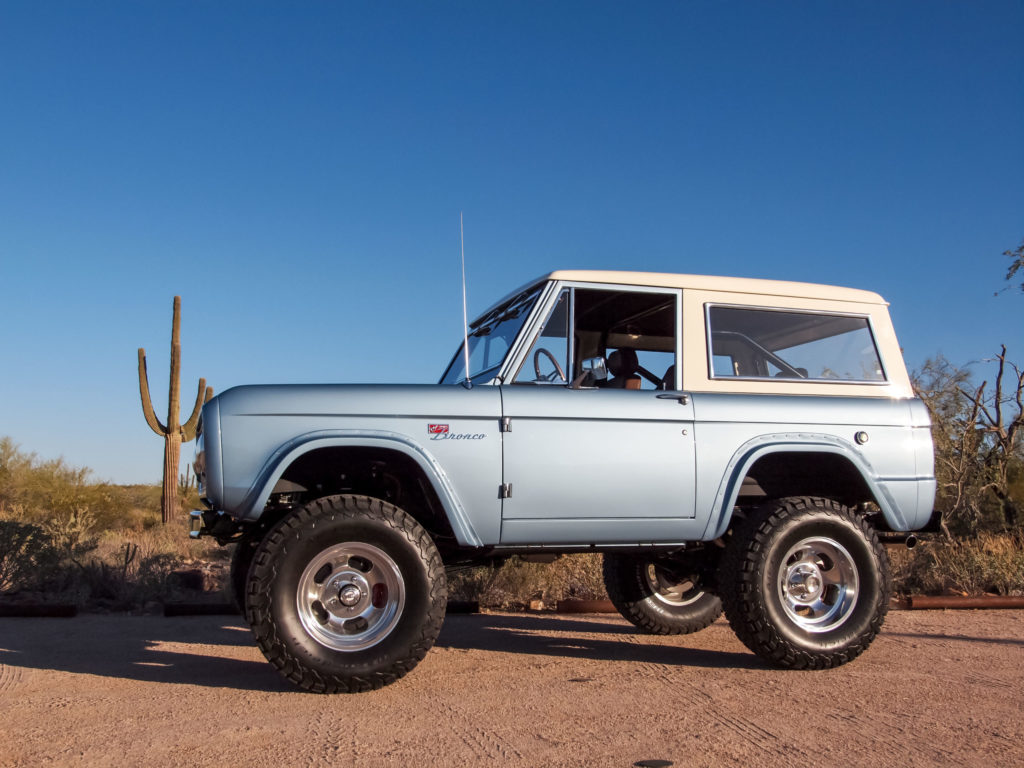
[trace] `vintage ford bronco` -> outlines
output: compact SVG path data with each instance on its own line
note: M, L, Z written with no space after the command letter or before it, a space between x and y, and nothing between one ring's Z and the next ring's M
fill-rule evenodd
M322 692L364 692L400 679L424 657L440 631L447 603L446 569L520 556L543 557L576 552L603 552L605 585L614 604L641 632L680 633L699 631L724 611L737 636L755 653L784 668L826 668L847 662L865 650L882 626L890 598L890 570L882 539L930 525L935 489L928 411L913 393L884 299L867 291L778 281L622 272L559 271L516 290L477 318L437 385L322 385L242 386L227 390L204 406L195 466L205 509L192 512L193 533L235 544L231 585L262 652L281 673L303 689Z

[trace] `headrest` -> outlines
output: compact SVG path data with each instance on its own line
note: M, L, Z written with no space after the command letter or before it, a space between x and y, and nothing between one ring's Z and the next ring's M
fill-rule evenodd
M611 353L607 362L609 373L614 377L619 377L630 376L635 373L639 366L639 363L636 351L629 348L622 348Z

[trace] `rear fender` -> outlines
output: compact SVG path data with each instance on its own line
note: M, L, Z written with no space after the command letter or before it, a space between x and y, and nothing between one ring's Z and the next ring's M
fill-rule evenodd
M906 517L887 487L884 480L880 479L866 459L849 443L828 434L784 433L763 435L744 443L734 454L727 466L714 501L713 508L718 514L711 514L703 539L711 540L721 537L728 530L743 480L758 460L772 453L827 453L841 456L850 463L861 476L892 531L903 531L909 528ZM917 478L890 478L894 480L904 481Z

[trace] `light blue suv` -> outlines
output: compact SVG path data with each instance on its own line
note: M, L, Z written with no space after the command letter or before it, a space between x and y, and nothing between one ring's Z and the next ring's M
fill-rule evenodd
M607 592L624 617L646 633L686 633L704 628L724 611L736 633L748 647L774 665L823 669L847 662L865 650L882 625L892 591L884 542L932 525L935 485L929 415L913 393L885 302L877 294L853 289L773 281L650 273L565 271L549 274L509 294L477 319L437 385L271 385L235 387L205 404L195 466L205 509L193 512L193 533L235 545L231 585L263 653L287 678L308 691L356 693L389 684L413 668L435 642L446 610L446 567L582 552L602 552Z

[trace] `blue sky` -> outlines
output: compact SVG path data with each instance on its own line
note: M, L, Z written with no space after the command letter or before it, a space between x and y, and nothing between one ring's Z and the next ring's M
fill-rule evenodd
M460 336L459 213L464 211L470 313L536 275L557 268L616 268L792 279L873 289L888 299L910 367L939 352L958 363L980 360L1007 343L1011 358L1024 362L1024 295L1000 290L1011 250L1024 236L1024 2L648 2L437 2L7 2L0 9L0 432L45 458L60 456L115 482L159 482L162 444L143 422L137 389L135 348L145 346L157 412L165 412L172 296L183 296L183 409L187 412L201 374L219 391L243 382L430 382L439 377Z

